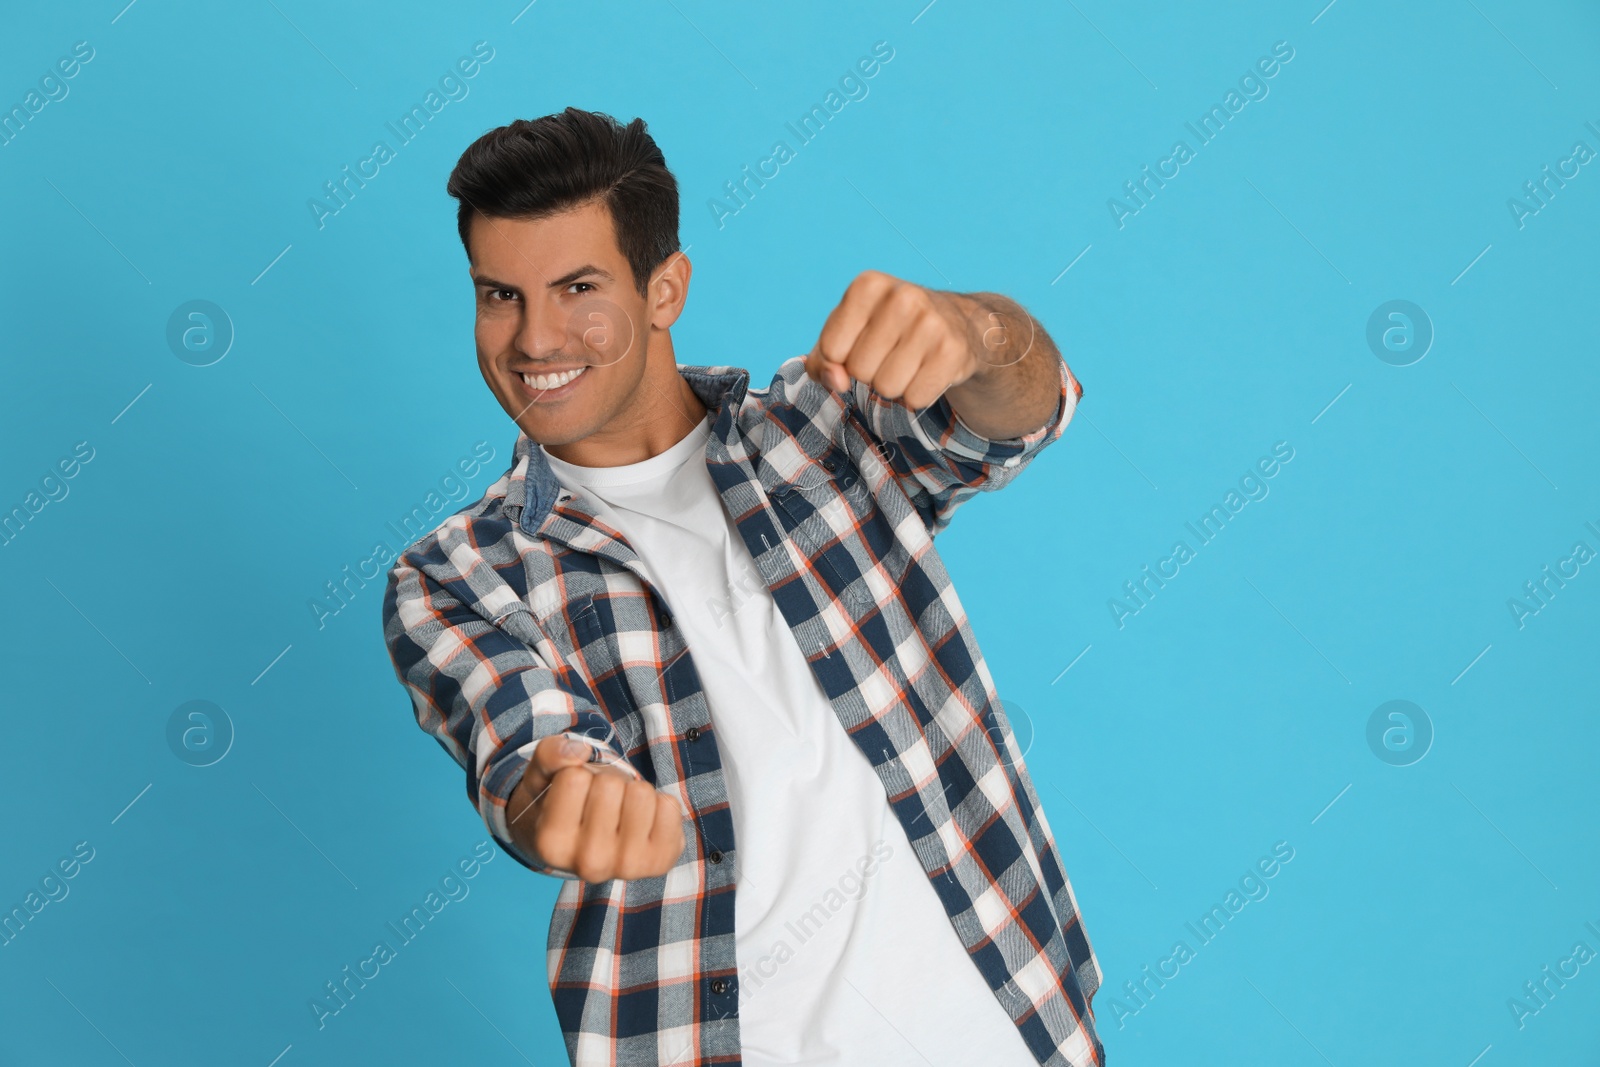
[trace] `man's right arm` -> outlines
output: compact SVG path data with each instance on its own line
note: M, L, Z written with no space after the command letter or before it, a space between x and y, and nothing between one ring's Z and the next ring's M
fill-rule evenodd
M611 724L586 695L571 693L531 646L482 617L404 553L389 572L383 612L385 640L398 677L410 693L417 721L466 771L468 793L495 840L523 865L537 872L590 881L663 875L683 852L683 812L676 798L653 789L612 742Z

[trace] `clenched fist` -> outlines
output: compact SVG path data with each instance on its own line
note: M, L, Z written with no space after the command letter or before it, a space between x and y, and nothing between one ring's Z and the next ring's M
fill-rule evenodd
M683 811L675 798L613 766L588 762L592 747L557 734L540 740L520 783L512 793L507 810L512 838L527 852L551 867L573 872L584 882L653 877L665 874L678 860L684 849Z
M992 293L958 293L926 288L871 269L856 276L827 320L805 363L809 377L833 390L847 392L853 379L867 385L880 396L918 412L944 397L969 428L992 439L1010 439L1043 427L1059 401L1061 353L1028 312L1010 298Z
M837 307L831 312L806 363L809 376L835 390L847 390L851 378L866 384L886 399L902 398L907 407L919 409L932 403L949 387L964 382L981 368L981 330L973 330L974 306L957 294L929 289L870 269L855 277Z

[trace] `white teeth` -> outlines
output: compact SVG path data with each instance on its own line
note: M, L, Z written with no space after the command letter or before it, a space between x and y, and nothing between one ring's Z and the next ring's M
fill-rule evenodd
M565 385L573 380L588 368L580 367L558 374L543 374L535 375L524 373L521 376L524 382L531 387L540 390L551 390Z

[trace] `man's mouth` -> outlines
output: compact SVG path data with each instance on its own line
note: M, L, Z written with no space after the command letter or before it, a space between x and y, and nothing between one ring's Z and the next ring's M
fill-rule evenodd
M533 374L524 372L520 374L522 381L531 389L538 392L549 392L563 387L571 383L587 370L588 366L581 366L558 372Z

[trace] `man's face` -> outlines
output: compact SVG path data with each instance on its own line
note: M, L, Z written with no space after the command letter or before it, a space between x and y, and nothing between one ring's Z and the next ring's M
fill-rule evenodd
M476 292L475 340L481 374L505 411L530 438L543 445L567 444L588 436L611 423L628 404L644 374L649 325L646 300L635 289L630 268L617 243L609 210L602 202L593 202L549 217L533 220L475 217L469 231L471 270Z

